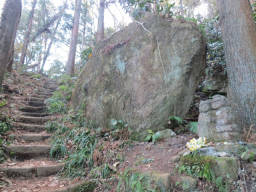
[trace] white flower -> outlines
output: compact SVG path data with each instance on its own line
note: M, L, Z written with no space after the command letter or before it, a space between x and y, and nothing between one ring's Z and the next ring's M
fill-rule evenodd
M201 137L197 139L194 138L192 139L188 142L187 142L186 146L190 151L194 151L201 148L202 147L206 145L206 139L205 137Z

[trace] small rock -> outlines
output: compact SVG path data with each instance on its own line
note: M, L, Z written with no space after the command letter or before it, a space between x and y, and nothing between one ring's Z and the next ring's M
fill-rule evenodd
M153 136L153 142L159 141L162 140L173 137L173 136L177 136L175 135L177 134L170 129L166 129L161 131L156 132Z

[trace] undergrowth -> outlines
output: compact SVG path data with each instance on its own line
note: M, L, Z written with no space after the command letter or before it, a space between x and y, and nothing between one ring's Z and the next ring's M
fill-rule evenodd
M60 85L58 88L53 94L53 96L46 100L48 112L51 114L55 114L59 113L63 114L67 113L68 109L68 102L70 101L72 93L72 89L74 88L74 83L72 78L66 75L61 76Z
M10 119L6 118L0 118L0 163L1 163L6 160L6 157L4 153L3 146L3 145L8 144L7 141L7 137L6 132L9 131L11 127L10 123Z
M81 118L83 116L82 111L78 111L77 113L71 112L63 117L59 122L55 122L49 123L49 130L55 131L53 139L52 146L50 152L51 157L59 159L64 158L65 160L65 164L64 168L62 172L63 175L69 177L84 177L89 173L85 170L93 166L93 158L92 158L95 146L97 142L95 135L91 133L91 127L87 127L85 119ZM55 129L51 128L54 127Z
M221 177L216 177L212 169L213 165L214 167L214 162L212 158L213 157L209 157L201 156L195 151L188 155L181 157L180 161L180 165L178 167L178 172L181 173L186 173L186 174L191 176L200 178L212 183L215 185L219 192L228 192L229 190L229 183L226 181Z
M129 169L126 169L123 173L119 175L119 181L117 187L117 192L160 192L164 192L166 191L165 188L161 182L162 181L157 182L152 179L153 178L148 175L146 175L141 173L135 172Z

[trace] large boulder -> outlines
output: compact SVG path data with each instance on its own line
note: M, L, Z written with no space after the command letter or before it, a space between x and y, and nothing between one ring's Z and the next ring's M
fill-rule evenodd
M205 66L205 46L204 39L199 29L194 23L181 20L168 20L157 16L149 15L140 22L135 22L102 42L95 49L93 55L81 73L72 97L72 102L75 108L80 107L84 102L86 105L86 113L87 117L105 128L108 127L111 119L123 120L128 123L129 127L134 131L142 133L147 129L156 130L164 129L164 126L168 119L169 115L185 116L189 108L202 71Z

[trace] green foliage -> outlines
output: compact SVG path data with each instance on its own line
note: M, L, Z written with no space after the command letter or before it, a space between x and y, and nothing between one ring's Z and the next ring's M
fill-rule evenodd
M256 3L253 3L252 6L253 14L253 18L256 23Z
M59 159L64 157L67 153L67 149L63 141L64 140L58 139L56 139L52 144L50 152L50 156L53 158Z
M86 130L83 128L73 128L69 133L67 136L67 141L72 142L72 147L65 164L64 171L64 175L71 177L75 177L86 176L87 174L85 170L86 167L89 168L93 166L93 158L92 158L94 150L96 144L96 140L95 136L90 134L90 131Z
M6 118L2 119L4 120L0 120L0 163L2 163L4 161L6 156L5 155L3 149L3 145L7 143L5 137L6 132L10 130L11 126L10 125L10 119Z
M0 135L2 135L6 133L6 132L10 130L10 124L7 120L6 122L4 121L0 121Z
M56 131L57 130L59 126L62 126L56 121L48 121L45 126L46 129L48 133L52 133Z
M65 157L65 165L62 174L69 177L78 177L85 176L88 174L85 170L85 168L89 168L93 166L93 158L92 158L95 146L97 141L95 136L91 134L90 130L87 128L85 128L86 122L80 123L74 123L78 119L72 118L80 115L73 115L69 114L64 118L63 118L61 123L53 122L49 123L49 130L55 130L55 132L50 153L51 157L60 159ZM66 122L73 123L77 127L72 127L72 129L68 128L63 124Z
M61 100L57 98L55 98L54 96L46 100L47 105L47 109L50 114L62 113L62 114L67 112L67 105Z
M163 186L159 181L159 183L155 183L150 176L145 175L140 173L134 172L131 170L128 169L123 172L123 173L119 175L119 181L117 187L117 192L164 192L165 190Z
M214 177L215 177L213 172L211 169L212 159L207 157L200 156L197 152L193 152L192 154L181 157L181 161L182 165L179 168L179 172L182 173L184 172L188 174L188 175L195 176L206 179L208 181L212 181Z
M41 78L41 74L33 74L31 77L31 78L36 79L40 79Z
M0 108L6 106L7 104L7 100L4 99L0 101Z
M94 192L94 190L97 186L97 183L94 181L89 181L80 186L79 187L76 191L79 192Z
M60 85L58 88L53 94L53 96L46 100L47 108L49 113L53 114L58 113L63 113L61 114L67 113L68 107L68 102L70 101L72 93L72 89L74 88L74 84L72 78L66 75L61 76Z
M198 122L190 122L188 125L189 131L196 134L198 133Z
M226 181L225 181L220 177L216 177L212 169L214 164L212 157L202 156L201 156L195 151L188 155L181 157L180 162L180 166L179 164L178 169L179 173L185 173L191 176L193 176L201 178L206 180L206 181L214 183L220 192L227 192L228 190L228 185Z
M128 124L122 120L119 120L111 119L110 124L111 128L112 128L111 132L110 132L112 137L115 139L119 139L123 138L124 139L128 137L129 135Z
M82 51L81 55L81 59L85 61L88 61L89 59L92 55L92 47L90 47Z
M147 130L147 134L145 138L145 141L148 142L152 141L154 133L152 130Z
M172 126L176 127L182 125L183 123L183 119L181 117L175 116L170 116L169 119L172 125Z
M110 176L112 171L109 166L108 164L104 164L101 170L101 178L105 179L109 177Z

